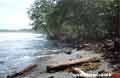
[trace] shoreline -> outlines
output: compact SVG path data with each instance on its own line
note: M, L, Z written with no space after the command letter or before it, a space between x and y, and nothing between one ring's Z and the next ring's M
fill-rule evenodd
M59 49L57 52L57 49L55 54L55 50L51 51L53 50L48 50L54 53L53 54L49 54L43 57L38 56L34 62L34 64L35 62L38 66L27 74L28 75L22 76L17 77L20 78L25 78L23 77L32 78L51 78L52 75L53 77L54 78L67 78L63 76L67 76L71 78L72 78L70 74L71 72L69 71L69 67L68 69L64 69L64 70L52 73L48 73L46 70L46 66L49 64L53 63L57 63L62 62L66 60L72 59L76 59L82 57L91 56L95 56L100 58L102 59L102 61L98 63L86 63L82 65L77 64L79 65L76 67L84 68L84 70L86 70L88 72L92 72L97 73L104 70L107 71L109 67L109 63L107 62L102 58L100 57L102 57L102 54L101 53L97 53L93 51L80 50L72 49L68 49L64 50L66 49L63 50L62 48L61 52ZM68 50L72 52L70 53L69 55ZM88 65L87 67L85 66ZM77 66L72 66L75 67Z

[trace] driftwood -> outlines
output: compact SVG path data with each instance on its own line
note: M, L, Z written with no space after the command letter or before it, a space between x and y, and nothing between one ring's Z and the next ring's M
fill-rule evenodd
M18 72L11 75L8 75L7 78L16 78L17 76L24 75L26 74L34 68L37 67L37 64L31 64L29 65L22 70Z
M51 64L47 66L47 72L50 72L52 70L59 70L69 66L78 64L88 62L95 62L100 60L95 57L84 57L82 58L73 60L69 60L59 64Z
M112 76L112 74L111 73L107 73L95 74L90 74L86 73L80 69L78 68L71 68L72 71L76 73L80 73L76 75L75 76L74 74L75 78L79 77L80 78L80 77L87 78L111 78Z

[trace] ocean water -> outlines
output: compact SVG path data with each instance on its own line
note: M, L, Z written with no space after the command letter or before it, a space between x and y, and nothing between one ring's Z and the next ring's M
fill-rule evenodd
M40 51L42 49L44 49L53 48L54 44L50 41L48 41L45 34L41 34L28 32L0 32L0 78L6 78L4 77L12 72L16 72L17 70L18 69L19 69L26 64L33 62L34 62L34 55Z

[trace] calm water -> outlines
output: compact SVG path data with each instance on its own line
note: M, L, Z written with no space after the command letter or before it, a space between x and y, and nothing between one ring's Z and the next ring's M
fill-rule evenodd
M0 78L4 78L2 77L12 72L15 72L17 68L18 69L22 67L20 66L26 66L24 65L34 61L34 57L36 53L40 51L42 49L51 48L53 47L53 43L49 41L46 39L46 35L42 34L33 33L29 33L13 32L0 32Z

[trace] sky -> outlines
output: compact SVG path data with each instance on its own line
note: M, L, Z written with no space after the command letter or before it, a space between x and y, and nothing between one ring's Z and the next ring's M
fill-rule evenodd
M33 2L33 0L0 0L0 29L22 29L31 28L30 24L30 20L27 14L28 9Z

